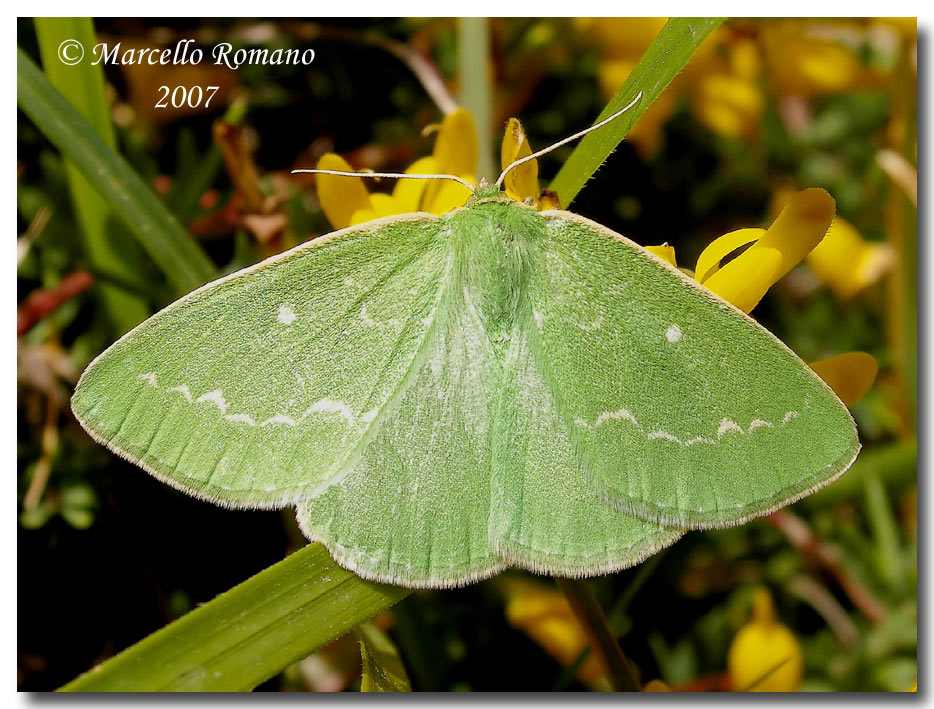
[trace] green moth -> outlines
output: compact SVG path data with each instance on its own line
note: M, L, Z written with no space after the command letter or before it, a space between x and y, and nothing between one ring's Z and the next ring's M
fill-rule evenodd
M421 213L383 219L334 232L204 286L175 302L123 337L91 363L77 385L71 406L91 437L176 488L216 504L242 508L295 507L304 534L325 544L338 563L368 579L415 587L453 587L487 577L510 565L561 576L592 576L631 566L678 539L684 530L732 526L768 513L834 480L850 466L860 448L854 423L841 401L798 357L755 321L633 242L586 218L561 210L537 211L502 194L497 185L480 184L465 206L438 217Z

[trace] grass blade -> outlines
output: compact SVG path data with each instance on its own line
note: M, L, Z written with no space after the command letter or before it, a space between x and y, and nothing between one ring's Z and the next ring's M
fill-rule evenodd
M101 65L93 65L88 58L75 65L67 65L58 58L58 49L64 40L72 39L89 48L96 44L94 29L90 18L42 17L35 19L36 32L45 73L51 84L87 122L94 131L109 148L116 150L116 142L104 89L104 77ZM65 169L75 217L78 223L88 264L92 270L102 270L131 282L137 282L138 269L134 267L139 257L134 244L119 227L105 201L71 161L65 159ZM142 298L112 284L104 283L96 286L104 308L118 334L123 334L151 314L150 306Z
M180 292L188 292L216 276L215 268L199 246L194 242L127 162L110 148L52 86L32 60L18 47L17 54L17 98L19 106L46 136L73 164L106 201L114 212L129 228L139 243Z
M627 134L629 130L687 63L696 49L726 18L672 18L667 22L626 80L594 122L598 122L624 107L642 91L642 100L625 114L605 127L585 136L564 164L550 186L558 195L562 208L567 208L583 186Z
M248 691L284 668L331 642L409 594L412 590L365 581L336 565L321 544L310 544L148 637L64 686L60 691Z
M372 623L364 623L358 629L360 640L362 667L361 692L411 692L411 687L407 674L396 647L385 633Z

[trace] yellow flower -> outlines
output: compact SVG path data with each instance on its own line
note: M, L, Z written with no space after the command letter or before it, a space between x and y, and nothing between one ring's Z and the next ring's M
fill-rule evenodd
M590 646L585 632L578 622L564 595L555 589L521 578L507 578L502 585L506 601L505 611L507 623L526 632L532 639L563 666L569 666L577 660L585 649ZM591 651L583 661L577 673L579 679L595 689L606 691L610 689L605 667L600 657Z
M754 593L751 620L741 628L733 640L728 652L727 664L734 691L785 692L795 691L799 688L803 673L803 654L799 643L790 630L777 621L771 596L765 589L759 588Z
M698 282L747 313L755 307L771 286L786 274L817 246L829 228L834 216L835 202L827 192L818 188L810 188L795 194L768 229L742 229L720 237L707 247L698 260L695 271ZM739 247L751 244L743 253L722 267L720 261Z
M805 262L809 269L841 300L848 300L864 289L879 281L894 265L896 256L892 246L886 243L866 240L852 224L841 217L835 216L827 233L817 246L808 255ZM773 194L771 211L776 214L795 192L793 187L783 185Z
M859 87L872 86L876 80L874 75L861 61L854 50L842 42L817 34L817 27L804 27L800 21L790 20L763 23L761 35L769 77L774 88L780 93L810 97L838 93Z
M756 130L765 106L765 102L756 81L724 72L702 76L697 83L692 102L692 109L696 119L717 134L736 139L750 137Z
M860 291L876 282L895 264L895 252L888 243L866 241L852 224L840 217L835 217L826 236L808 256L806 262L809 268L842 300L849 299Z
M320 174L317 178L318 197L326 216L335 230L383 217L420 211L436 214L441 214L463 205L471 194L463 184L447 180L430 180L398 179L391 194L369 192L363 178ZM475 122L466 109L458 109L446 116L440 126L432 155L415 161L405 172L409 174L453 174L474 185L478 150ZM537 160L530 160L510 171L504 181L505 194L518 201L529 199L539 209L559 207L553 193L539 190ZM531 155L532 151L520 122L514 118L508 121L501 148L501 161L503 170L515 160ZM352 167L339 155L327 153L319 161L316 168L337 171L353 171Z
M382 217L419 211L440 214L464 204L471 193L464 185L453 181L398 180L392 194L370 193L363 178L319 174L317 178L318 196L326 216L336 230ZM464 109L458 109L445 117L440 125L432 156L415 161L405 172L412 174L440 173L456 175L473 184L478 150L475 125L472 116ZM343 171L353 171L352 167L339 155L328 153L319 160L316 168Z

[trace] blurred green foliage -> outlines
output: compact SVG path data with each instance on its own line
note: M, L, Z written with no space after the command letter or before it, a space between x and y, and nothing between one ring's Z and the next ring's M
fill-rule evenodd
M573 209L646 245L668 242L676 247L680 265L689 265L713 238L735 227L768 225L775 195L785 187L824 186L865 240L892 244L899 261L880 281L843 301L802 265L774 288L753 314L807 361L854 349L870 352L881 364L877 384L853 410L864 446L859 462L841 481L788 509L793 517L689 535L667 552L636 568L590 582L622 645L645 679L660 678L675 689L726 689L726 650L747 619L752 589L764 584L773 594L778 617L796 634L805 654L804 690L906 690L916 679L917 632L917 450L915 442L916 369L915 208L880 164L879 151L892 149L916 164L914 37L909 23L841 20L830 22L729 20L719 31L717 64L698 64L698 72L737 71L730 54L748 41L765 59L749 81L762 98L761 110L741 136L716 131L691 87L674 86L652 150L624 141L576 197ZM110 308L122 301L151 313L175 298L177 284L156 259L140 254L129 272L103 269L78 235L86 228L62 156L23 113L18 113L18 426L18 687L24 690L53 689L304 544L290 513L223 511L174 492L91 442L72 419L66 403L78 374L122 329ZM309 167L327 150L342 153L354 166L397 171L431 150L424 130L442 115L404 59L414 51L457 93L456 25L448 19L287 21L113 18L94 22L100 38L148 47L192 36L206 47L218 41L316 49L311 67L243 66L237 73L205 67L187 74L172 67L106 67L106 94L119 152L142 182L151 187L219 272L230 272L329 230L310 181L287 174L293 167ZM524 574L508 571L503 577L455 591L417 591L395 607L384 623L415 690L585 689L579 674L587 653L563 669L540 644L505 620L503 580ZM607 102L600 85L631 33L615 44L611 30L569 20L511 19L491 23L492 135L497 142L507 117L519 116L535 150L588 125ZM859 69L849 83L829 88L793 83L770 64L766 40L779 29L793 37L822 37L849 52L834 60ZM359 653L337 642L261 686L270 690L359 687ZM223 98L209 110L153 110L157 85L220 84ZM41 55L32 19L18 20L18 45L38 63ZM544 179L555 176L573 148L566 146L539 161ZM72 295L59 290L78 269L92 274L94 286ZM787 524L803 525L811 544L793 543ZM793 42L779 58L794 67ZM125 300L97 296L121 291Z

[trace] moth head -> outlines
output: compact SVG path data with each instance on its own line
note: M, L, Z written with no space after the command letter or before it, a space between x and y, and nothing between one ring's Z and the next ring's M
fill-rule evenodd
M490 201L509 201L509 199L502 190L500 184L490 184L484 177L479 182L467 204L473 204Z

